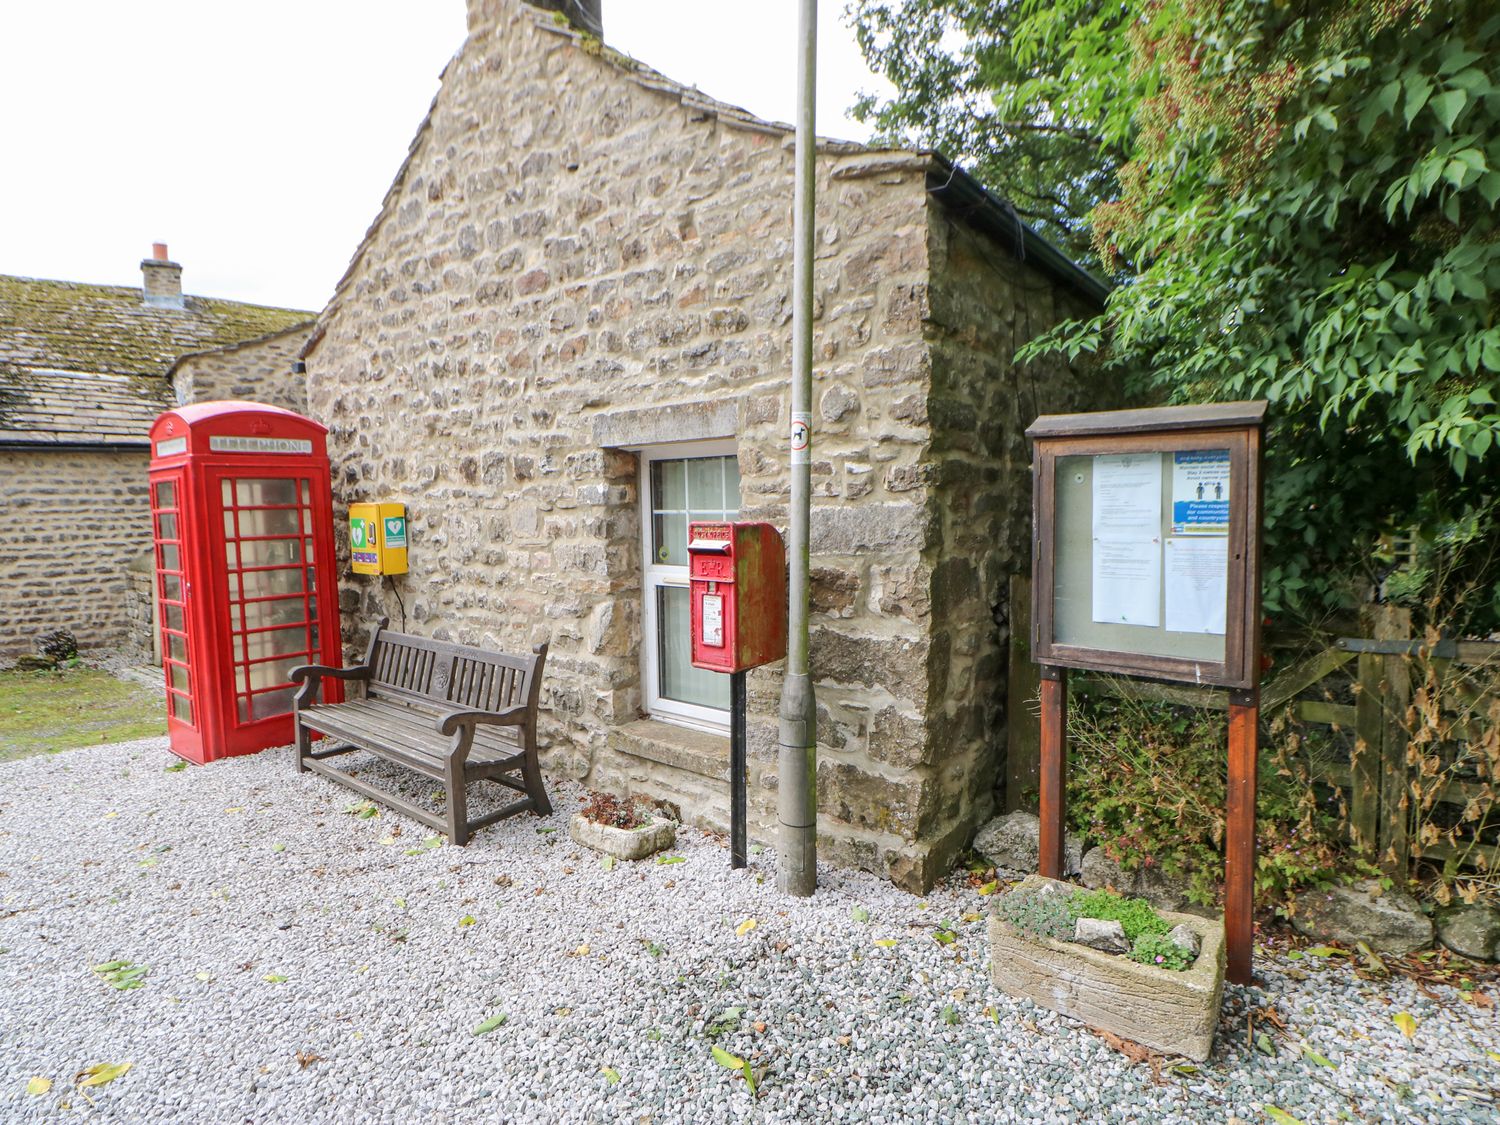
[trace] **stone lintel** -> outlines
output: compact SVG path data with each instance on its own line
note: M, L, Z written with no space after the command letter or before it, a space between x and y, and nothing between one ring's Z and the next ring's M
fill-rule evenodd
M725 439L738 437L742 412L740 398L732 397L636 409L616 410L597 415L593 421L594 444L601 447L627 449L666 443Z
M727 736L688 728L655 720L641 720L611 729L608 734L608 745L611 750L728 783L729 779L729 740Z

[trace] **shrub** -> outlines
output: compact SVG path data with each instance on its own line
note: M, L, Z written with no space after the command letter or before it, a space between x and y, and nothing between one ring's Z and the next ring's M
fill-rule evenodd
M34 642L37 654L59 665L75 659L78 655L78 647L76 638L70 631L63 629L43 634L37 637Z

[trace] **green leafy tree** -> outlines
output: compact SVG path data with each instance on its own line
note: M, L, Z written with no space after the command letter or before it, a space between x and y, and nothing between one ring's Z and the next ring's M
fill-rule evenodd
M861 19L876 32L938 20L949 57L977 60L968 70L925 65L931 84L880 110L882 123L939 130L963 105L993 107L993 119L1087 124L1098 178L1078 173L1083 146L1051 165L1078 202L1095 192L1085 225L1099 262L1121 280L1101 317L1060 327L1024 352L1060 351L1120 373L1146 401L1200 401L1264 396L1274 404L1267 509L1268 603L1311 611L1348 604L1380 532L1415 524L1439 529L1481 512L1491 516L1500 425L1500 229L1500 10L1477 0L1121 0L1015 0L984 5L953 0L864 1ZM984 34L994 58L955 46L964 32L943 24L957 9L988 10L998 22ZM1487 596L1471 600L1473 625L1493 624L1497 608L1492 573ZM982 168L1003 192L1016 192L1001 160ZM1046 180L1044 160L1012 166L1014 174ZM917 102L944 94L943 108L921 117ZM895 79L890 45L872 59ZM905 13L905 26L876 9Z

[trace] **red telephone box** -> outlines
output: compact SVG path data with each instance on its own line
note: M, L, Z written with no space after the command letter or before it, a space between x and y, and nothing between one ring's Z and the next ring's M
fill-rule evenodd
M162 654L167 694L168 727L173 753L196 763L253 752L293 740L291 669L307 662L341 666L330 479L325 427L292 411L248 402L217 402L184 406L162 413L152 426L150 478ZM341 689L338 681L324 681L330 700Z
M697 668L735 674L786 656L787 635L786 557L783 542L775 527L767 523L739 521L735 522L693 522L689 529L690 620L692 633L691 662Z

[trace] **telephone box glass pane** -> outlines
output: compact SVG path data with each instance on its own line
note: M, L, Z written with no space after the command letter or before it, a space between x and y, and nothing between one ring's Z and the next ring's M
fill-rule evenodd
M171 660L185 662L187 658L185 638L179 635L168 633L167 637L168 655Z
M188 677L187 668L169 661L168 665L170 685L176 690L184 692L188 691Z
M176 514L164 513L158 517L158 538L166 540L178 540L178 528Z
M301 568L282 568L271 570L249 571L240 574L243 595L246 599L287 595L301 592L303 572Z
M246 658L251 660L294 653L304 653L308 651L306 626L298 626L293 628L282 628L260 633L249 633L245 639Z
M246 510L242 509L238 512L239 534L242 538L254 537L287 536L300 534L302 530L298 509L258 509Z
M300 597L267 601L246 603L244 607L244 622L247 629L256 629L302 623L306 618L305 601Z
M249 686L253 691L290 683L290 670L309 662L305 655L300 654L289 658L250 665L249 671Z
M163 620L167 628L180 632L185 631L184 624L184 617L182 607L170 604L162 604Z
M180 576L164 573L161 578L162 584L162 597L171 601L182 601L182 582Z
M301 541L297 539L268 539L264 540L243 542L239 545L241 565L247 567L284 566L298 564L303 561L303 551ZM232 552L229 557L231 566L234 565ZM233 544L228 550L233 551Z
M160 548L160 569L168 571L181 571L180 552L178 545L163 543Z
M192 723L192 711L191 704L187 697L173 693L169 693L169 705L172 716L186 723Z
M170 481L158 482L156 489L156 507L161 508L175 508L177 504L175 483Z
M659 694L663 698L706 707L728 710L729 705L729 679L726 675L695 668L691 664L690 608L689 589L678 586L660 586L658 590L659 668Z
M294 505L298 503L296 480L272 478L274 479L241 479L236 482L237 501L240 506L261 505Z

